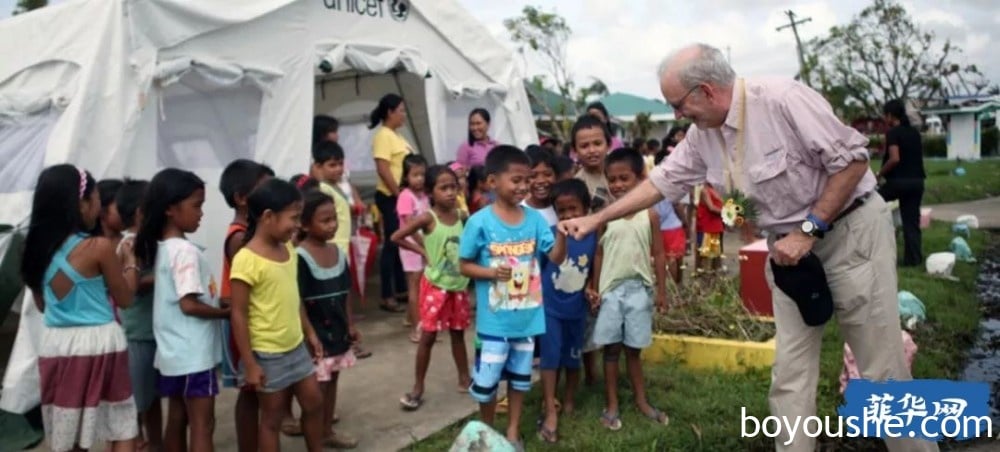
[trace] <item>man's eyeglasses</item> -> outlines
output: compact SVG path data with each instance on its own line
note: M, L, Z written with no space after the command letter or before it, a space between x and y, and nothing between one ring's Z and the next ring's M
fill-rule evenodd
M699 84L687 91L685 95L676 103L668 103L675 112L678 112L682 110L688 97L695 91L702 86Z

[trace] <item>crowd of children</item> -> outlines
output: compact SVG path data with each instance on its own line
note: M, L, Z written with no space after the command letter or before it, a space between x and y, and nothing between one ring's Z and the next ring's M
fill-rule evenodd
M358 202L356 190L344 181L344 153L333 137L315 143L310 174L279 180L266 165L241 159L227 165L218 187L234 214L225 236L223 266L218 280L200 247L186 238L199 229L207 184L192 172L168 167L148 181L96 181L84 170L68 165L52 166L39 175L22 272L47 325L40 354L41 386L45 427L53 451L93 447L98 440L110 441L114 450L212 450L216 400L221 385L239 390L234 416L239 450L278 451L281 432L303 435L308 450L356 447L357 440L335 428L339 371L351 368L363 352L350 302L349 237ZM611 149L611 134L601 119L584 115L574 125L570 142L577 163L542 146L496 146L479 166L431 165L416 154L405 158L397 210L401 228L386 240L398 244L407 280L411 340L416 343L413 386L398 402L410 412L421 408L431 353L440 332L449 334L458 390L471 394L487 424L495 420L499 382L507 380L508 440L522 445L519 427L534 365L540 367L544 403L537 430L541 441L556 443L560 415L572 414L579 381L596 382L596 352L602 350L606 405L597 422L611 430L622 429L617 381L622 353L638 410L655 423L666 424L669 417L646 398L639 354L651 341L653 313L668 308L668 279L679 285L689 216L669 201L615 222L579 240L558 233L557 222L584 216L632 190L647 176L650 154L629 148ZM718 194L706 186L698 209L699 247L712 248L719 234L703 216L718 212ZM470 367L464 334L472 325L475 311L476 360ZM292 398L300 405L301 419L292 418ZM556 397L560 375L565 375L563 397ZM168 401L165 427L160 398Z

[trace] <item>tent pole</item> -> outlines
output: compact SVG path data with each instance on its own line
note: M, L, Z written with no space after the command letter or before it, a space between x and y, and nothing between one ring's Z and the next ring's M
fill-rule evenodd
M420 140L420 136L417 130L414 126L411 114L407 114L407 121L412 132L415 140L416 140L418 149L420 149L420 153L423 154L424 148ZM393 78L401 98L403 98L404 102L406 101L406 97L403 92L403 89L399 80L398 71L396 70L392 70Z

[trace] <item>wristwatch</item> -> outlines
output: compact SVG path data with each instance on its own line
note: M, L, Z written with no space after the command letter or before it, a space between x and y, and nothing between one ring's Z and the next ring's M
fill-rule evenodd
M812 214L810 213L800 226L801 232L809 236L810 236L822 239L825 233L829 228L826 224Z

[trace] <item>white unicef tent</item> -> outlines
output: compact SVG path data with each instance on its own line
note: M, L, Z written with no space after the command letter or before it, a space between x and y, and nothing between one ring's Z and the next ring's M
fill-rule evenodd
M96 178L129 176L146 179L168 165L196 171L207 182L206 216L193 240L206 246L213 268L220 268L222 237L232 214L217 191L219 173L234 158L249 158L269 163L282 178L308 169L311 122L314 113L330 113L342 119L342 140L358 183L372 182L367 114L385 92L402 93L412 117L404 134L430 161L449 161L466 135L465 120L470 109L483 106L493 114L491 135L498 140L524 146L537 139L521 76L512 55L455 2L382 0L376 2L293 0L199 1L163 0L78 0L0 21L0 175L0 224L23 224L29 213L33 186L39 172L47 165L69 162L89 169ZM30 357L19 340L14 352ZM13 355L7 377L16 375ZM18 381L5 381L4 388L18 387ZM1 408L10 409L7 390Z

